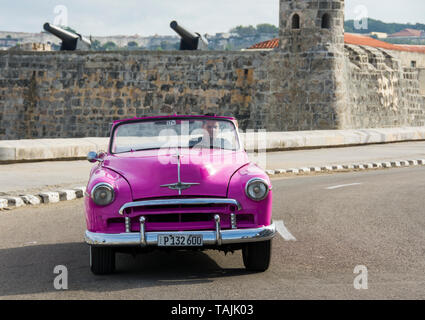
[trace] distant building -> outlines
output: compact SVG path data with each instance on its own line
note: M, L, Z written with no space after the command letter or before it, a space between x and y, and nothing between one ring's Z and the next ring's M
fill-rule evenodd
M368 35L371 36L375 36L379 39L384 39L388 37L388 34L387 33L377 32L372 32Z
M392 44L374 39L363 35L358 34L344 33L344 43L347 45L351 45L366 46L385 49L393 51L399 51L412 52L416 53L425 54L425 46L415 45L400 45ZM280 40L279 38L275 38L254 45L244 50L258 50L267 51L277 49L279 48Z
M398 39L425 39L425 32L424 30L420 30L412 29L406 28L408 29L405 29L396 33L392 34L388 36L389 38Z
M9 49L10 50L30 51L52 51L52 47L51 44L41 43L23 43L25 44L20 44L16 46Z
M20 39L14 38L0 38L0 48L3 48L3 50L7 50L9 48L13 47L17 45Z

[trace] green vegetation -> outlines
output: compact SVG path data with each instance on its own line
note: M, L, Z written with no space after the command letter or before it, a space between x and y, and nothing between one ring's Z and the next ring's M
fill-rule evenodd
M224 49L225 51L229 51L236 50L232 44L228 43L228 45L227 43Z
M102 45L99 40L92 40L91 43L91 49L98 51L111 51L120 50L120 49L114 42L110 41Z
M109 41L105 43L102 47L103 51L113 51L118 50L118 46L113 42L111 41Z
M252 36L256 35L257 31L256 28L251 25L245 27L241 25L230 30L231 33L235 33L242 37L251 36Z
M181 43L173 43L166 41L161 41L159 46L158 46L153 50L160 51L168 51L179 50L180 44Z
M419 30L425 30L425 24L415 23L417 24L412 24L386 23L379 20L368 19L368 29L364 29L356 30L354 24L354 20L349 20L344 23L345 32L352 33L362 33L364 34L372 32L380 32L384 33L391 34L398 32L407 28Z
M257 28L257 32L261 34L266 33L270 33L277 34L279 33L279 29L277 26L270 24L260 24L255 28Z
M100 42L101 41L96 40L92 40L91 43L91 48L94 50L100 50L100 51L102 50L102 46Z
M128 42L126 46L122 48L119 49L132 51L137 50L142 50L146 49L143 47L139 47L138 43L135 41L132 41Z
M276 36L279 32L279 28L271 24L260 24L255 27L251 25L249 26L244 26L240 25L230 30L231 33L235 33L242 37L253 36L255 36L263 34L276 34Z
M62 46L52 43L51 46L53 51L59 51L61 47Z
M127 47L130 49L134 49L138 47L138 46L137 42L133 41L131 41L127 43Z
M345 32L354 33L367 34L371 32L380 32L389 34L393 34L408 28L418 30L425 30L425 24L416 23L415 25L409 23L405 24L395 23L387 23L377 20L372 19L368 19L368 29L364 29L356 30L354 24L354 20L349 20L344 23ZM385 38L380 40L388 43L399 44L417 44L421 45L425 44L425 40L413 39L399 39ZM377 39L376 35L372 37Z
M107 42L102 45L100 41L98 40L92 40L91 38L91 46L92 50L101 51L116 51L137 50L146 50L146 48L138 46L137 42L133 41L128 42L126 46L122 47L120 47L115 43L111 41Z
M398 39L386 38L384 39L378 39L380 40L388 43L397 44L417 45L425 45L425 39Z

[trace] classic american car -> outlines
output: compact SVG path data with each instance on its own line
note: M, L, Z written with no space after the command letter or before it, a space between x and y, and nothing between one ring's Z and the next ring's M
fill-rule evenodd
M248 271L262 272L268 269L271 255L272 239L277 231L272 219L272 185L266 173L249 159L240 141L237 122L234 118L215 116L185 116L175 115L127 119L115 121L112 126L108 152L88 153L88 160L96 164L91 171L85 194L85 203L87 230L84 238L90 249L90 267L93 274L107 274L115 271L115 252L138 254L157 249L170 250L204 250L213 249L228 252L242 250L243 262Z

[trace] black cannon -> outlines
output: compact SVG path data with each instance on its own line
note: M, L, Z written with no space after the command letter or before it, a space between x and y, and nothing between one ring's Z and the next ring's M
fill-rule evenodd
M193 33L189 31L180 25L175 21L170 22L170 26L181 38L180 46L180 50L204 50L208 49L208 41L198 33Z
M48 32L54 35L63 41L62 42L60 50L62 51L89 50L91 47L91 41L83 37L82 35L67 31L57 26L47 23L45 23L43 27Z

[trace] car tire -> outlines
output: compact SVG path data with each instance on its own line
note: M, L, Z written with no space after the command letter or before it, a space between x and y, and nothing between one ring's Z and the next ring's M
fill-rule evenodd
M242 250L243 260L245 267L248 271L262 272L266 271L269 267L271 257L272 239L267 241L250 243L246 244Z
M92 273L97 275L110 274L115 271L115 252L113 248L107 247L102 247L90 246L90 266Z

